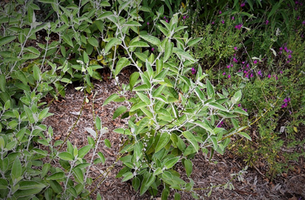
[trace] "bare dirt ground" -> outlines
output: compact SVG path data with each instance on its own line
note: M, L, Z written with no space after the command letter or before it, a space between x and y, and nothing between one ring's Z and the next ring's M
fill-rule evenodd
M296 168L287 174L281 175L275 178L272 182L262 175L259 168L248 168L247 173L244 174L244 179L240 181L236 179L233 180L234 189L230 190L222 187L213 189L212 193L210 197L205 196L210 190L201 190L212 185L225 184L232 178L231 174L237 173L245 167L242 159L233 157L232 152L227 151L224 155L215 154L211 161L199 152L193 160L193 172L191 177L194 181L197 194L203 199L269 199L278 200L282 199L297 200L305 199L305 165L302 156L297 163L291 163ZM85 104L83 111L77 124L70 134L69 139L71 143L79 148L87 144L87 136L91 135L86 131L86 127L94 129L94 123L92 109L92 104L94 101L94 115L100 117L104 127L108 127L108 132L103 135L103 139L109 138L113 148L109 148L102 142L99 146L99 150L106 156L106 163L97 165L91 168L92 172L90 175L93 179L101 175L106 173L109 168L113 166L109 173L106 177L102 176L93 184L91 189L97 186L91 196L94 200L98 191L105 200L124 199L154 199L159 200L161 195L162 187L160 187L160 192L156 197L152 197L148 192L142 196L132 188L131 182L121 182L121 178L114 178L122 167L122 162L115 162L120 153L118 153L124 139L122 135L112 132L115 128L126 127L126 121L119 118L113 120L112 116L116 108L122 105L127 105L127 102L115 103L111 103L105 106L102 106L105 100L112 94L120 91L114 80L110 80L104 79L104 81L94 82L95 88L92 93L87 96L90 102ZM54 131L54 140L64 140L79 116L76 114L80 111L85 93L74 90L74 86L70 85L66 90L66 97L58 101L54 101L50 106L50 112L55 114L42 122L48 126L52 126ZM119 82L128 84L131 69L125 69L119 76ZM180 162L176 169L186 181L187 178ZM193 199L190 193L180 192L182 199ZM169 199L173 199L174 191L171 191ZM304 135L305 128L299 132ZM110 76L105 71L103 76ZM96 94L93 101L93 94Z

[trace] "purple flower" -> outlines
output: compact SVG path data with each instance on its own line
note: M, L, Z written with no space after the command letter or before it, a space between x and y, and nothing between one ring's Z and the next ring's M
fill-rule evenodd
M234 57L233 56L233 61L236 63L239 61Z
M300 16L298 16L297 19L298 21L300 18Z
M228 65L227 68L230 68L230 65Z
M280 71L281 74L283 74L283 71Z
M288 54L288 58L291 58L293 56L289 55Z
M243 2L243 4L242 2L240 6L243 7L245 6L245 2Z
M196 73L196 69L193 67L191 70L192 74L195 74Z
M234 50L237 51L239 49L236 47L234 47Z
M242 26L242 24L238 24L240 25L236 25L235 28L240 30Z
M154 51L154 48L151 48L151 51Z
M225 22L223 19L221 23L224 24Z
M286 63L290 63L290 61L288 59Z
M183 19L186 19L186 16L183 16Z
M258 76L259 74L262 78L262 73L260 69L258 72Z
M269 73L268 78L271 78L271 75Z
M246 112L247 112L247 109L242 109Z
M219 11L219 14L222 14L222 11Z
M226 75L226 73L224 71L222 75Z
M278 49L281 51L284 49L281 47Z
M254 77L253 76L253 74L251 72L250 78Z
M257 64L257 60L254 60L253 63L256 64Z
M164 20L168 23L168 19Z
M214 21L210 24L214 24L215 22Z
M302 24L305 25L305 21L303 21Z
M267 19L265 23L267 24L265 25L268 25L269 21Z
M228 75L228 78L231 78L231 75Z
M166 19L166 16L164 16L164 19Z
M147 25L149 25L149 22L147 22Z
M241 107L241 104L239 102L238 107Z
M234 18L236 17L232 16L232 20L236 19Z
M218 126L217 124L217 127L221 127L223 123L223 122L222 120L219 124Z

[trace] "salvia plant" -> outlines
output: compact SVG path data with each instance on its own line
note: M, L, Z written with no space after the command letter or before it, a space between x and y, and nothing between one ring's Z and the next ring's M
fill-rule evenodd
M45 21L37 21L35 12L41 9L32 1L18 0L1 4L1 27L3 34L0 39L1 48L0 97L0 197L4 199L89 199L92 192L88 190L95 181L90 175L91 169L94 165L105 162L105 156L96 150L102 141L102 136L107 130L101 126L101 118L95 117L95 130L86 128L91 135L87 137L87 145L79 148L71 143L68 138L73 130L75 123L64 140L54 140L53 129L42 123L45 118L51 115L47 106L41 101L47 94L65 96L65 85L74 81L84 82L84 86L75 88L84 91L84 103L88 102L85 95L93 90L91 78L100 79L97 70L108 66L117 82L117 76L125 66L134 66L139 70L132 74L128 85L123 85L121 93L111 95L103 104L124 99L130 103L128 107L119 107L114 113L114 117L129 117L128 127L116 129L126 139L122 151L121 160L125 166L116 177L123 177L123 182L132 179L132 186L142 195L148 190L155 196L158 185L163 185L163 196L167 197L170 188L193 192L194 183L190 178L186 183L175 169L176 163L182 163L189 178L192 172L192 159L198 151L213 155L214 151L223 154L233 135L238 134L251 140L234 119L241 115L248 115L245 111L236 106L243 96L240 90L231 96L225 89L218 93L189 49L198 43L202 38L190 38L186 30L187 26L181 25L179 14L164 16L162 7L155 13L146 6L141 6L141 0L112 2L87 0L79 1L40 0L52 14L45 17ZM152 30L158 30L159 37L152 35L141 26L145 23L140 14L145 13L154 14ZM227 130L220 126L225 119L233 121L234 128ZM126 100L124 94L127 90L134 91L135 97ZM37 39L41 33L45 33L44 40ZM99 194L96 199L102 199ZM110 147L106 139L105 144Z

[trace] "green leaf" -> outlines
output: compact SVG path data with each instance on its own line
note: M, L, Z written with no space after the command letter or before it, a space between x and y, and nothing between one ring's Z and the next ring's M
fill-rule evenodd
M238 134L243 137L244 137L249 140L252 141L252 139L247 133L243 132L239 132Z
M150 87L146 84L142 84L144 85L137 86L137 87L132 90L134 91L146 91L150 89Z
M141 181L140 180L138 177L135 177L132 181L132 185L135 191L137 191L139 189Z
M138 52L134 52L134 53L141 61L146 62L147 58L146 54Z
M19 190L26 190L31 189L38 188L42 189L46 187L46 185L35 181L20 181L19 184Z
M127 110L128 109L124 106L120 106L120 107L116 109L113 115L113 119L115 119Z
M181 199L181 195L180 194L176 192L174 196L174 200L180 200Z
M17 190L14 194L13 196L16 198L23 197L27 197L38 193L44 188L33 188L35 189L21 190Z
M69 46L74 47L73 43L70 37L66 35L62 35L62 38Z
M80 149L79 148L78 154L78 158L82 158L89 152L92 147L92 145L87 145L85 146Z
M213 87L210 81L207 79L206 82L207 90L208 98L210 99L214 97L215 96L215 92Z
M159 46L161 45L161 41L156 37L149 35L141 35L139 36L148 42L154 45Z
M107 139L104 140L105 145L109 148L111 148L111 142Z
M146 42L142 41L134 41L130 43L128 48L141 47L150 47Z
M146 103L146 105L150 105L150 103L151 103L149 98L144 94L140 92L136 92L136 93L142 101Z
M210 138L210 139L213 145L214 150L217 150L218 146L217 138L213 136L211 137Z
M242 93L240 89L239 91L235 92L235 93L231 100L233 104L235 104L241 99Z
M153 174L150 173L146 173L144 176L140 190L140 195L143 195L148 189L155 181L155 177L156 178Z
M69 161L73 161L75 159L73 157L70 153L66 152L62 152L57 155L63 160Z
M184 165L186 172L186 173L189 178L192 172L193 168L193 166L192 161L191 161L187 159L184 160Z
M105 164L106 159L105 158L103 154L104 153L98 152L98 155L101 159L103 164Z
M8 183L6 179L4 179L0 178L0 189L7 189L8 187Z
M104 106L111 102L112 101L116 100L115 99L119 98L119 95L115 94L113 94L107 98L103 104L103 106Z
M128 59L124 57L122 57L117 63L115 70L114 75L117 76L123 68L129 65L130 65L130 63L129 59Z
M119 45L123 42L119 39L117 38L111 38L110 40L106 45L104 50L106 55L107 52L108 54L108 51L114 46Z
M170 134L166 132L162 132L164 133L161 133L161 135L155 148L155 153L156 153L166 146L167 144L170 140Z
M192 133L188 131L184 131L186 132L183 132L184 137L191 143L194 148L195 148L196 152L198 152L199 148L199 146L196 139Z
M0 88L2 91L3 92L7 91L6 90L6 79L4 74L1 74L0 77Z
M11 175L13 179L17 179L22 176L23 171L21 163L19 157L16 157L16 158L12 166Z
M196 62L196 60L188 53L178 48L174 47L173 50L173 52L179 56L181 56L183 58L192 62Z
M132 91L134 86L138 79L140 75L139 76L139 72L133 72L135 73L131 74L129 83L130 87L131 92Z
M138 109L142 107L145 107L146 105L146 103L142 102L138 102L138 103L133 105L130 110L130 112L136 111Z
M102 123L100 117L98 116L96 116L95 124L97 129L100 130L101 130Z
M124 182L131 179L132 177L133 179L133 173L132 172L128 172L122 175L124 178L122 180L122 182Z
M55 173L50 176L45 179L47 180L57 180L62 179L66 177L64 172L58 172L56 173Z
M179 161L180 157L181 156L176 156L178 157L174 157L164 161L164 166L167 168L165 169L170 169L171 168Z
M98 20L109 17L109 16L113 16L115 14L111 13L113 12L107 11L105 12L98 17L97 20Z
M5 36L7 37L2 37L0 40L0 46L2 46L16 39L16 36Z
M212 103L208 103L209 107L211 107L219 110L228 112L228 109L227 109L223 106L215 102L210 102Z
M248 113L242 109L240 108L236 108L232 111L235 113L243 114L244 115L248 116Z
M88 40L89 44L90 44L95 47L98 47L99 45L98 40L96 38L92 37L91 36Z
M202 40L204 38L194 38L196 39L192 39L186 44L190 47L193 46Z
M169 58L171 55L172 54L174 45L173 44L170 40L168 40L165 45L165 49L164 56L163 60L164 58L163 62L166 62Z

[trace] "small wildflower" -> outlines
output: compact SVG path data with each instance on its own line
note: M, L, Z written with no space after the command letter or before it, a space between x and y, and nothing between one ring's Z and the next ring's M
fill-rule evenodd
M239 102L238 107L241 107L241 104Z
M291 58L293 56L289 55L288 54L288 58Z
M164 19L166 19L166 16L164 16Z
M254 60L253 63L256 64L257 64L257 60Z
M183 16L183 19L186 19L186 16Z
M284 49L281 47L278 49L281 51Z
M305 25L305 21L303 21L302 24Z
M238 24L240 25L236 25L235 28L240 30L242 26L242 24Z
M245 61L243 61L242 64L245 64Z
M230 65L227 65L227 68L230 68Z
M221 127L223 123L223 122L222 120L219 124L218 126L217 124L217 127Z
M246 67L249 68L249 64L247 64Z
M222 14L222 11L219 11L219 14Z
M250 78L254 77L253 76L253 74L251 72Z
M232 20L236 19L234 18L236 17L232 16Z
M286 63L290 63L290 61L288 59Z
M231 78L231 75L228 75L228 78Z
M147 25L149 25L149 22L147 22Z
M262 73L260 69L258 72L258 76L259 74L262 78Z
M267 24L265 25L268 25L269 21L267 19L265 23Z
M236 47L234 47L234 49L236 52L238 48Z
M233 64L229 65L232 67L233 67Z
M154 51L154 48L151 48L151 51Z
M214 21L210 24L214 24L215 22Z
M226 75L226 73L224 71L222 75Z
M298 21L300 18L300 16L298 16L297 19Z
M168 19L164 20L168 23Z
M245 6L245 2L243 2L243 4L242 2L240 6L243 7Z
M225 22L223 19L221 23L224 24Z
M239 61L234 57L233 56L233 61L236 63Z
M283 71L280 71L280 74L283 74Z
M196 73L196 69L193 67L191 70L192 74L195 74Z
M268 78L271 78L271 75L269 73Z
M246 112L247 112L247 109L242 109Z

